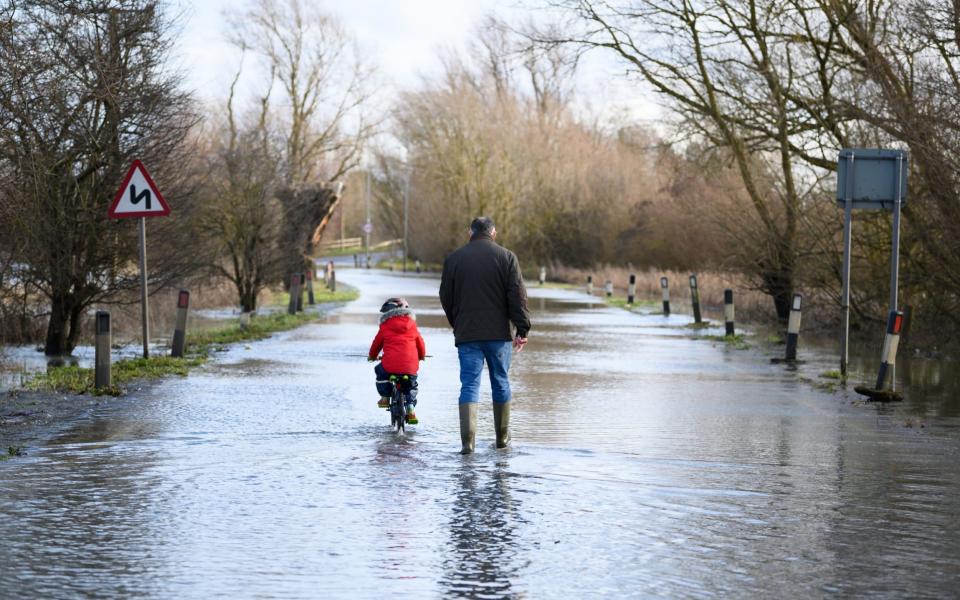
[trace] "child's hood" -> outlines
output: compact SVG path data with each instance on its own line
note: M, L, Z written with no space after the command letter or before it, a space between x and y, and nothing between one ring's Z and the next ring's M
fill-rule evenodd
M383 324L396 317L408 317L409 321L402 319L395 319L390 325L394 327L398 326L404 329L414 325L413 321L415 321L416 317L413 311L408 308L397 308L381 314L380 319L380 324Z

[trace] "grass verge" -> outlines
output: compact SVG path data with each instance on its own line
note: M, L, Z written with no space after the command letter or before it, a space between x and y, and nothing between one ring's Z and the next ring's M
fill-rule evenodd
M631 304L627 303L627 298L613 296L615 297L603 297L605 303L609 306L622 308L628 310L633 310L639 308L656 308L659 306L656 302L649 300L638 300Z
M702 339L706 339L712 341L724 343L733 348L739 350L744 350L750 347L746 340L745 336L742 334L737 334L733 335L727 335L723 336L713 335L702 336Z
M402 259L379 260L375 265L375 268L396 271L402 271L403 265ZM436 263L425 263L421 262L421 272L442 272L442 264ZM407 272L416 272L416 265L415 260L407 259Z
M277 332L290 330L316 320L319 314L306 312L290 315L285 312L278 311L264 315L255 316L245 328L237 324L187 335L186 355L183 359L166 356L153 356L149 358L122 359L112 365L112 385L98 390L94 384L94 369L71 366L53 367L28 379L23 386L25 390L63 393L119 396L124 392L124 385L139 379L157 379L173 375L186 376L190 370L206 362L211 351L224 349L227 344L240 342L261 340ZM358 293L355 289L347 288L335 293L324 290L316 297L317 303L344 302L357 298Z

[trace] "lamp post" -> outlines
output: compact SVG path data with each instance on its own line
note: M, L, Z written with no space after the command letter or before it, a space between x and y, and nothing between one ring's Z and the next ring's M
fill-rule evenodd
M409 201L410 175L409 168L406 175L404 187L403 206L404 217L403 228L403 272L406 273L407 269L408 245L408 223Z

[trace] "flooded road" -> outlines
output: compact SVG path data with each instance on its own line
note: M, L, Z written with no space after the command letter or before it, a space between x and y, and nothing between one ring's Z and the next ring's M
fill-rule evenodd
M417 597L660 597L868 595L898 597L952 597L960 587L960 417L951 398L893 407L851 404L852 396L821 391L803 380L833 367L833 356L812 357L795 371L771 364L763 353L692 338L688 315L642 315L600 305L576 291L530 289L534 327L528 348L514 359L513 448L494 450L488 383L484 382L476 455L460 457L456 402L458 387L456 352L436 297L437 280L344 270L341 279L360 288L361 298L320 323L230 350L187 378L168 380L98 413L24 459L0 464L0 598L55 597ZM372 368L362 357L375 333L377 311L384 298L399 293L410 299L431 355L421 370L419 424L403 438L390 432L388 415L376 407Z

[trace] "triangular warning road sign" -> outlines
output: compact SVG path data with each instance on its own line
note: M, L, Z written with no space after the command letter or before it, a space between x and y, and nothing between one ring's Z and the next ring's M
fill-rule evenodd
M108 213L109 218L166 216L170 214L170 209L144 166L140 160L134 160L119 189L113 201Z

